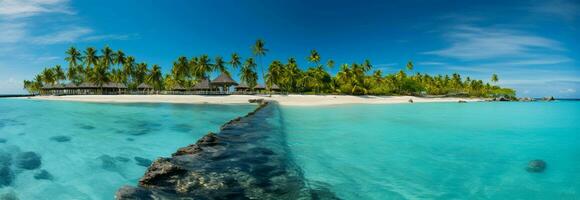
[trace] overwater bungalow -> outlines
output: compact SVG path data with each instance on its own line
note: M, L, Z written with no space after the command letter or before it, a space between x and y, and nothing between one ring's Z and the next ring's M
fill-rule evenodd
M92 83L84 83L77 85L73 83L69 83L67 84L48 84L42 87L41 94L46 95L92 95L101 94L105 95L122 94L126 92L127 88L124 84L116 83L106 83L100 86Z
M223 71L219 76L210 82L211 86L217 90L217 91L221 91L223 93L229 93L230 89L231 86L235 86L239 84L233 80L227 73L223 73Z

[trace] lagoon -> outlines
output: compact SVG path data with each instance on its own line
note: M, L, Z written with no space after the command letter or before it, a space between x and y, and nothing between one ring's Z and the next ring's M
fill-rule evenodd
M555 102L506 103L488 102L459 104L455 103L404 104L390 105L360 105L326 106L313 108L288 106L282 107L283 122L289 145L297 164L302 168L306 179L312 187L328 187L342 199L580 199L580 121L580 101L560 101ZM542 173L530 173L525 170L529 160L541 159L547 162L547 169Z
M209 131L217 131L224 122L253 110L255 105L238 105L138 104L115 104L42 101L19 99L0 99L0 168L3 168L5 173L0 169L0 195L12 194L21 199L112 199L117 189L123 185L136 185L150 161L162 156L168 156L178 148L194 142ZM33 165L26 169L19 165L19 155L27 155L23 152L33 152L40 157L41 164L37 167Z
M580 101L557 101L553 102L526 102L430 103L371 105L358 104L318 106L299 106L277 105L270 116L260 116L271 126L271 139L283 139L275 143L262 143L269 149L287 149L287 159L299 168L301 179L309 189L326 191L341 199L580 199L580 176L578 172L580 164L580 124ZM167 157L177 149L192 143L209 131L218 131L221 124L255 109L255 105L168 104L158 103L108 104L16 99L0 99L0 167L9 169L8 174L0 172L0 176L13 178L0 180L0 195L12 194L21 199L112 199L115 191L124 185L136 185L151 160L161 157ZM542 173L531 173L526 170L528 160L541 159L547 162L547 169ZM41 166L21 165L22 155L27 155L30 161L34 156L24 152L33 152L40 157Z

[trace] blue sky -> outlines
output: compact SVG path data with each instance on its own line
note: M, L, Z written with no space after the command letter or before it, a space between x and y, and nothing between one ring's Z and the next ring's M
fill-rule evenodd
M60 64L66 67L64 51L72 45L82 49L91 46L101 48L107 45L114 49L120 49L144 62L161 65L164 71L170 70L172 61L182 55L189 57L204 54L227 57L234 51L246 57L251 55L250 47L257 38L263 38L269 51L263 63L278 59L285 60L289 57L296 57L304 68L308 64L305 59L311 49L317 49L324 60L332 59L339 63L361 62L368 57L376 67L389 73L403 68L407 60L414 60L416 71L433 74L459 73L475 78L488 80L492 73L499 73L501 86L516 88L519 96L537 96L580 97L580 36L580 2L575 0L513 1L302 1L225 1L172 0L168 1L136 0L115 1L93 0L74 1L66 0L0 0L0 93L23 93L21 80L30 79L44 67Z

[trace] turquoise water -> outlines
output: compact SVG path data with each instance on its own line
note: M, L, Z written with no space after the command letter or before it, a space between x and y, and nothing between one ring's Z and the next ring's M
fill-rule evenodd
M300 107L282 106L282 114L288 144L296 162L302 169L305 177L312 187L328 186L339 198L347 199L580 199L580 101L560 101L556 102L513 103L469 103L465 104L449 103L384 105L360 105L313 107ZM547 161L547 169L542 173L530 173L525 170L528 160L541 159Z
M144 173L149 161L161 156L168 156L178 148L192 143L209 131L218 131L220 125L229 120L253 110L256 105L192 105L170 104L105 104L5 99L0 99L0 195L12 194L21 199L112 199L115 192L121 185L136 185L139 179ZM41 163L40 167L32 166L28 169L19 165L23 152L33 152L40 157ZM44 169L50 176L40 174ZM138 160L134 157L144 158Z

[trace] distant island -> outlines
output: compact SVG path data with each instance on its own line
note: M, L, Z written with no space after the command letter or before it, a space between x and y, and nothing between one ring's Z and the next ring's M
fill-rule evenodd
M296 58L291 57L285 62L278 60L272 61L265 70L261 60L269 51L265 46L265 42L259 38L251 48L253 56L244 60L236 53L232 53L227 61L219 55L212 59L207 55L195 56L190 58L183 56L174 61L171 70L167 75L163 73L160 66L156 64L150 66L146 63L137 61L133 56L128 56L121 50L115 51L106 45L99 53L92 47L87 48L81 53L76 47L70 47L66 52L67 70L60 65L46 68L32 79L24 81L24 87L30 94L47 95L149 94L255 94L259 93L306 94L358 95L399 96L404 95L419 96L490 98L498 98L515 99L515 90L502 87L468 77L464 78L459 74L433 76L413 71L414 65L412 61L408 61L405 69L401 69L397 73L384 75L380 69L374 70L370 60L365 60L361 63L341 64L338 72L334 77L327 70L336 67L332 58L323 63L321 55L315 50L311 50L310 54L306 59L310 65L304 71L300 68ZM231 77L232 70L239 70L239 83L235 82ZM259 65L264 84L258 84L258 74L256 69ZM490 81L495 84L499 79L497 74L492 74ZM211 81L209 75L213 72L220 72L219 76Z

